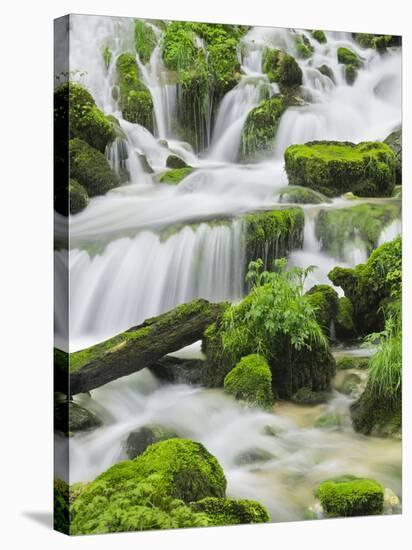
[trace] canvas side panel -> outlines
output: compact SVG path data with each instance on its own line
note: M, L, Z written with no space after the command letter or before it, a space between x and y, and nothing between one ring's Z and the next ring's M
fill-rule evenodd
M69 534L69 423L69 333L69 300L68 253L69 245L68 224L69 202L68 194L69 170L68 145L69 129L69 111L67 82L69 75L69 15L54 20L54 529L65 534Z

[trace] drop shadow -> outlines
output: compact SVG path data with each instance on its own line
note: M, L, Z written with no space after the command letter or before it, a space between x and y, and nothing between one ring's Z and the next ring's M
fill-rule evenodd
M23 512L23 516L46 528L50 530L53 529L53 514L50 512L45 512L29 511L27 512Z

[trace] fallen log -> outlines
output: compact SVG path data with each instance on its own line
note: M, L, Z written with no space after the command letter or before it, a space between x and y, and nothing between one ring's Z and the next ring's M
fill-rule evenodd
M219 317L228 305L224 303L211 303L203 299L198 299L179 306L168 312L147 320L143 324L132 328L108 340L86 349L70 354L69 362L70 366L69 388L68 392L72 395L89 391L121 377L129 375L153 364L166 354L176 351L202 338L204 330Z

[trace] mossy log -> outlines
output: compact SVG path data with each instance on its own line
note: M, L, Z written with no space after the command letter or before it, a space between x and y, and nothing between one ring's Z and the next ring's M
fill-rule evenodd
M70 354L70 394L75 394L89 391L123 376L129 375L153 364L164 355L180 349L202 338L204 331L208 325L214 322L227 306L222 303L213 304L201 298L179 306L172 310L156 317L147 320L142 324L101 343L81 351Z

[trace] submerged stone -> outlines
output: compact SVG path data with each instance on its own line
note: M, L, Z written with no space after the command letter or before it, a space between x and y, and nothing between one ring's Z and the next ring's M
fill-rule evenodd
M142 454L151 444L170 439L179 437L177 433L173 430L164 426L152 424L150 425L144 426L134 431L130 432L125 443L126 453L130 460Z
M282 203L307 204L318 204L329 203L332 201L321 193L308 188L296 186L288 186L283 190L279 192L279 202Z
M314 426L319 429L332 430L338 430L341 428L342 420L340 415L335 413L325 413L316 419Z
M305 405L314 405L326 403L329 399L331 395L329 391L314 391L310 388L305 386L296 391L291 398L292 401L298 404Z

